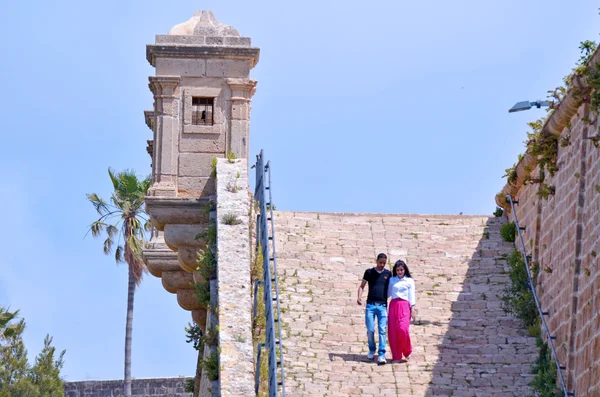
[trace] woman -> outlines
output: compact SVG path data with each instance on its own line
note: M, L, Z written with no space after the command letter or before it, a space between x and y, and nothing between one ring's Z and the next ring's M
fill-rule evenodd
M397 260L394 266L388 287L388 297L392 298L389 306L388 315L388 335L393 361L398 362L404 357L407 361L412 353L412 347L409 332L410 320L415 318L413 308L416 302L415 297L415 283L405 262L401 260Z

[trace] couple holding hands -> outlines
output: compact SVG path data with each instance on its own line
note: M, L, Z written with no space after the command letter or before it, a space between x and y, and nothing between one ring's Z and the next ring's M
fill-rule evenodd
M399 362L403 359L408 360L413 352L409 332L410 320L415 318L414 307L416 302L415 297L415 283L405 262L401 260L396 261L391 272L386 268L387 256L381 252L376 259L376 266L366 270L358 290L357 304L362 306L362 296L365 285L369 285L365 314L365 319L367 330L369 352L367 358L371 361L375 356L377 346L375 340L375 318L377 318L379 339L379 346L377 364L382 365L386 364L386 338L388 331L393 363ZM391 299L388 310L388 297Z

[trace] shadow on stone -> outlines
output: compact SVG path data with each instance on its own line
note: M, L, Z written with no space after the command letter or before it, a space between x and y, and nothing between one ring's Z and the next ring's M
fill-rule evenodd
M468 266L460 291L444 292L446 296L456 294L451 304L450 313L440 312L438 318L434 321L426 316L428 309L424 309L424 315L412 330L417 334L418 324L427 324L440 325L439 344L435 348L438 352L433 369L426 363L424 370L431 371L431 381L426 391L426 397L450 396L481 396L485 395L520 396L530 395L528 384L532 380L531 365L536 358L537 352L535 341L513 315L504 311L501 298L509 281L504 255L513 249L512 244L504 242L498 234L503 218L489 218L482 230L482 237L471 257L465 256ZM435 307L438 293L434 287L429 295L434 309ZM459 274L446 274L447 277L462 276Z
M354 362L371 363L376 364L376 358L371 360L366 357L366 354L356 354L334 353L329 353L329 359L330 361L334 361L336 357L341 359L345 362Z

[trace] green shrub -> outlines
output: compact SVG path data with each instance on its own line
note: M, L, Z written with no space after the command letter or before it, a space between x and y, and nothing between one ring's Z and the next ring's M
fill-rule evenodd
M511 283L506 289L502 298L505 306L505 310L513 312L521 321L525 327L529 328L535 325L538 321L538 314L532 291L529 286L529 280L525 263L521 253L517 250L513 250L507 257L507 263L509 267L509 276Z
M210 284L207 282L203 284L201 283L195 283L195 287L196 297L198 302L206 307L209 305L210 301Z
M503 215L504 211L501 207L496 207L496 209L493 213L494 216L497 217L501 217Z
M206 359L202 361L202 369L206 372L207 376L210 381L214 381L218 379L219 372L218 355L213 353Z
M514 242L516 238L516 226L514 222L510 222L502 225L500 230L500 234L504 241L509 242Z
M222 223L226 224L227 225L238 225L242 223L242 220L239 218L234 214L228 213L229 214L224 214L221 219Z
M554 360L550 348L539 336L537 339L537 345L539 348L539 356L533 365L532 372L535 375L533 379L529 384L535 392L535 395L539 397L553 397L562 396L562 392L556 387L557 377L557 372Z

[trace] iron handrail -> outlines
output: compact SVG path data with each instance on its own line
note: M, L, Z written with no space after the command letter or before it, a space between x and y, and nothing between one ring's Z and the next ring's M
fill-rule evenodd
M560 380L562 391L565 397L570 396L575 396L574 392L568 392L562 371L567 367L561 366L555 349L553 341L556 337L552 337L549 328L545 319L545 315L548 315L548 312L543 312L539 302L530 269L524 241L519 224L515 208L515 203L511 194L507 194L506 197L511 206L515 224L521 245L523 258L524 258L530 288L532 292L535 304L547 337L547 342L550 346Z
M278 280L276 268L276 261L272 199L271 190L270 165L264 163L263 151L257 157L256 167L255 198L259 207L259 212L257 216L256 246L262 248L263 264L263 279L254 284L256 292L259 282L263 287L263 295L265 308L266 328L266 334L265 343L258 345L255 380L255 391L258 395L260 378L261 354L262 347L267 347L268 363L268 397L277 397L279 393L279 386L281 386L281 395L285 397L285 386L281 330ZM278 381L277 367L281 369L280 377L281 381ZM269 226L267 221L271 221L271 235L269 235ZM277 358L277 345L279 345L279 362ZM279 324L276 333L275 329L275 321ZM270 191L267 203L266 190ZM268 181L264 178L268 171ZM256 315L256 303L255 305L254 315ZM272 290L274 282L275 291ZM273 272L271 265L273 261Z
M272 200L271 175L270 160L265 167L268 173L269 208L269 216L271 223L272 254L273 266L273 278L275 285L276 300L277 318L279 346L279 352L281 377L282 395L285 396L285 383L284 385L285 374L283 362L282 334L281 315L279 297L279 291L277 267L276 246L274 218Z

